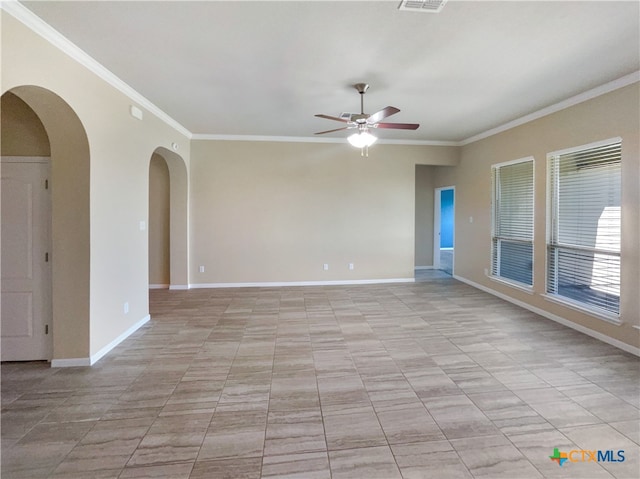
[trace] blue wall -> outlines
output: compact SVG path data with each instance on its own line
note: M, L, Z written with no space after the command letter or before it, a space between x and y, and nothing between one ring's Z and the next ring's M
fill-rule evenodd
M452 189L441 191L441 225L440 248L453 248L454 217L454 190Z

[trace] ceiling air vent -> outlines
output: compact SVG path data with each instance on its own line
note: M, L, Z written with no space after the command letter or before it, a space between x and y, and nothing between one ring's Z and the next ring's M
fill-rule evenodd
M418 12L431 13L438 13L442 10L447 0L402 0L402 1L398 8L401 10Z

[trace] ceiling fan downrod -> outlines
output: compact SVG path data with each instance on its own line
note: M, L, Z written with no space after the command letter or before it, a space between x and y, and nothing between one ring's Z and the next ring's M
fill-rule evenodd
M361 110L360 114L364 116L364 109L363 105L364 95L368 89L369 85L365 83L358 83L354 85L354 88L358 91L360 95L361 105Z

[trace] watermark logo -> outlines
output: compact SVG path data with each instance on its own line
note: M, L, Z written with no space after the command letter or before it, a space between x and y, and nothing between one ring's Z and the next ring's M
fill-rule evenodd
M558 448L554 448L553 456L549 456L552 461L556 461L560 467L561 466L567 461L567 453L561 452L560 452Z
M568 452L561 452L558 448L554 448L553 455L549 456L550 460L557 462L560 467L568 461L573 463L580 462L605 462L616 463L625 461L624 450L572 450Z

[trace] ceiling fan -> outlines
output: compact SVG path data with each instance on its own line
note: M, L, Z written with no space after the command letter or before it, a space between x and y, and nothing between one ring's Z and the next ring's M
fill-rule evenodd
M410 123L396 123L382 122L382 120L400 111L397 107L389 106L372 114L368 114L364 113L364 95L370 86L365 83L356 83L354 87L360 95L361 110L359 114L344 114L339 117L336 117L323 114L315 114L316 117L342 122L348 125L340 128L314 133L318 135L329 133L337 131L352 129L358 129L358 133L351 135L348 139L350 143L354 146L362 149L363 154L378 139L369 133L369 129L379 128L388 129L393 129L416 130L420 124Z

